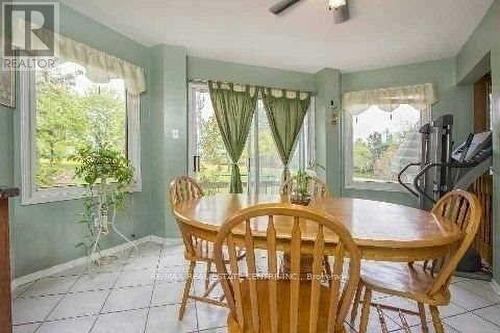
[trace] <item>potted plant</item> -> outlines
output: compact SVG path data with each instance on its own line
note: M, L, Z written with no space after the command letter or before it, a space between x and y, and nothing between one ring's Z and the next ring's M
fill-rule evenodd
M307 206L311 200L311 196L309 192L309 185L311 177L307 172L303 170L299 170L296 174L293 180L295 183L292 189L291 203Z
M116 215L117 211L124 208L127 189L133 179L134 171L126 157L119 151L108 145L104 145L94 146L88 145L78 150L73 159L78 165L75 172L75 176L82 180L87 190L87 193L84 199L84 210L82 222L87 224L89 232L86 240L76 245L79 247L84 247L91 261L99 264L102 257L100 254L100 242L103 236L108 235L112 230L129 243L134 244L116 228L115 223Z

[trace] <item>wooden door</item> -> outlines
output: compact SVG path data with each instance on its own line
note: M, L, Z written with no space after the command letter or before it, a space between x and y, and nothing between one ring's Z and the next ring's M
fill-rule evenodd
M479 253L484 262L491 266L492 264L493 238L492 228L493 222L492 206L493 194L493 177L487 172L475 182L469 190L477 195L483 208L483 215L480 227L475 242L475 248ZM491 96L492 86L491 75L487 73L484 77L474 84L474 132L479 133L491 130Z
M9 244L8 209L8 203L7 199L0 199L0 332L2 333L11 332L11 280L10 267Z

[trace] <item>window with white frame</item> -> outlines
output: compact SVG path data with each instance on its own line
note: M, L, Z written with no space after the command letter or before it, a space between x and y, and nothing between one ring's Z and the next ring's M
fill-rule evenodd
M351 188L389 190L399 190L398 174L407 164L420 161L421 139L418 131L420 127L431 120L430 112L432 104L436 102L434 89L431 84L417 86L383 89L371 91L354 92L345 94L343 99L345 113L344 130L344 136L345 148L344 153L345 163L344 168L346 188ZM406 173L405 182L411 183L418 170L414 169Z
M54 68L21 73L21 92L22 114L22 154L23 204L29 204L74 199L82 196L84 192L83 185L84 181L74 176L77 165L73 158L78 149L84 145L108 145L121 152L130 160L136 174L131 190L141 190L140 163L140 126L139 121L140 95L127 93L125 79L115 78L103 80L95 80L86 67L78 63L59 58Z

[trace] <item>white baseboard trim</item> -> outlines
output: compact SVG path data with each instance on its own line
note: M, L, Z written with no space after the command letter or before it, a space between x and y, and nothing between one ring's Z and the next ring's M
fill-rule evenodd
M497 282L496 280L493 280L490 282L494 291L499 295L500 295L500 286Z
M55 275L66 270L79 266L84 265L88 263L88 257L82 257L77 259L42 270L17 278L13 280L11 286L13 291L18 286L35 281L42 278ZM136 240L133 242L136 246L148 242L152 242L168 246L182 244L181 240L174 238L163 238L155 235L151 235ZM110 256L128 249L132 247L133 245L129 243L124 243L108 249L101 251L102 256Z

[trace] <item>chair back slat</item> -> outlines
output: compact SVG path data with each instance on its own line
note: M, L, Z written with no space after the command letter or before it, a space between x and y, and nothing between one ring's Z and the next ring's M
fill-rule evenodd
M318 278L313 278L311 285L310 317L309 320L309 332L313 333L317 332L319 310L320 294L320 290L321 282ZM323 225L319 225L318 233L315 240L315 244L313 254L313 269L312 271L313 277L317 277L321 275L323 270L324 258L323 254L325 245L324 240Z
M343 324L359 281L360 267L360 253L347 229L339 222L327 214L305 207L282 203L278 204L263 204L244 209L227 220L221 227L214 246L214 258L232 317L244 332L274 333L281 332L303 333L332 332L339 330ZM325 281L324 264L330 255L334 260L332 287ZM245 250L246 256L240 260L239 271L236 261L235 247ZM348 264L350 275L345 277L345 285L342 290L341 285L344 263ZM230 256L229 265L224 264L224 255L226 246ZM287 255L289 264L279 265L281 255ZM312 272L303 271L305 265L309 263L312 256ZM327 238L336 240L335 244L327 243ZM307 237L303 238L304 230L307 230ZM241 270L246 265L247 271Z
M195 199L205 196L202 189L195 180L190 177L186 176L182 176L174 179L170 184L170 201L171 205L174 205L184 201Z
M301 232L298 217L294 217L293 227L292 231L291 250L291 261L290 274L291 278L290 287L290 333L296 333L298 330L298 314L299 310L300 280L301 272L300 268L301 256Z
M245 228L245 243L246 253L247 273L249 277L253 277L257 276L257 272L255 258L255 251L253 238L252 231L250 225L250 220L247 220ZM252 325L254 333L259 333L260 321L258 310L259 306L256 282L256 278L248 278L251 306L252 318Z
M341 283L341 279L344 261L344 250L342 244L336 247L334 259L334 265L330 279L332 279L330 286L331 291L330 304L330 312L328 326L332 333L335 329L336 321L338 312L337 311L339 303L340 291Z
M278 266L276 243L276 231L274 225L273 216L268 216L267 239L267 246L269 255L268 258L268 271L270 277L268 281L269 295L269 310L270 319L271 333L278 333L278 299L277 288Z
M313 197L326 197L330 196L327 185L320 179L315 176L310 176L308 184L308 190L309 194ZM287 180L281 185L280 190L280 195L291 195L296 189L298 185L297 176L293 176Z
M451 280L451 277L460 261L473 243L481 221L482 209L479 200L474 194L460 190L456 190L446 194L436 204L432 211L433 214L444 223L454 223L461 231L463 236L460 242L450 249L449 254L443 259L441 269L428 293L431 296L447 288Z
M227 237L227 248L229 255L229 264L231 271L230 277L232 289L230 290L227 284L222 284L225 294L231 293L233 297L227 299L229 307L234 311L235 311L236 317L242 328L244 326L245 320L243 312L242 300L241 283L239 276L238 256L235 244L233 238L230 233Z
M185 201L199 198L204 196L204 192L194 179L187 176L182 176L174 179L170 184L169 190L170 198L170 203L172 210L175 205ZM206 241L194 236L190 231L190 228L180 221L177 221L186 249L186 251L190 257L198 256L209 253L211 245Z

